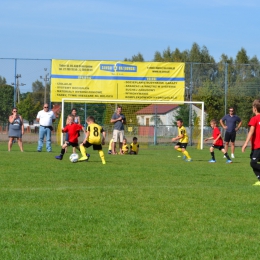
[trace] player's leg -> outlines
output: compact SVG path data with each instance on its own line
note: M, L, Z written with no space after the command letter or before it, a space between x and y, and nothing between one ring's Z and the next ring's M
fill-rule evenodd
M212 145L210 148L211 160L208 162L213 163L217 162L216 161L215 159L214 148Z
M227 157L227 161L225 162L229 163L233 163L232 162L228 154L224 148L224 146L221 150L221 151L224 155L226 159Z
M60 155L54 157L58 160L62 160L66 150L67 146L68 148L68 143L66 140L65 143L62 145Z
M86 148L92 145L87 142L84 144L82 144L79 146L82 157L77 161L87 161L89 157L89 156L86 152Z
M182 148L182 152L185 157L186 157L186 161L190 162L191 161L191 157L188 152L185 148Z
M257 150L253 150L250 155L251 161L250 160L250 165L252 168L258 180L254 185L256 186L260 186L260 164L258 164L258 162L260 159L260 149L255 149Z

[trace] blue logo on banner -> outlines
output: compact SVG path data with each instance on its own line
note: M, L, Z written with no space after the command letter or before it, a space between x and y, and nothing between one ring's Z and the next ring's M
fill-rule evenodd
M112 72L137 72L137 66L129 65L125 64L118 63L114 64L100 64L100 70Z

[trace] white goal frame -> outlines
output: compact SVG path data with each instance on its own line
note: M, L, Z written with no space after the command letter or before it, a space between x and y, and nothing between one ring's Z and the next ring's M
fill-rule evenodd
M69 101L72 102L74 101L78 103L82 102L83 103L113 103L117 104L117 103L121 104L125 103L126 104L172 104L197 104L201 105L201 111L202 109L201 118L201 129L200 148L202 151L203 147L203 135L204 119L205 121L204 114L204 102L200 101L150 101L152 100L147 101L143 101L143 100L138 102L137 100L116 100L96 99L95 99L75 98L62 98L61 117L62 122L61 123L63 129L64 125L64 103ZM61 145L63 145L63 135L61 135Z

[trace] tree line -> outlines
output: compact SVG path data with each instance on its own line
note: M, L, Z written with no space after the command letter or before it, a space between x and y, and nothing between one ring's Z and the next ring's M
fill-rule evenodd
M260 75L260 66L258 58L254 55L251 59L244 48L240 49L235 58L229 57L225 54L222 54L219 62L216 62L205 46L201 47L195 42L189 50L180 51L177 47L174 51L167 47L163 52L156 51L152 61L157 62L185 62L185 100L192 101L204 101L205 105L205 110L208 115L207 119L208 123L213 117L218 120L227 112L226 109L231 106L235 108L236 112L242 119L244 127L252 115L251 106L253 100L259 97ZM46 85L46 89L41 81L36 80L32 85L32 91L25 93L18 93L20 102L15 105L19 110L20 114L31 123L32 123L36 116L38 111L42 109L45 95L48 104L50 101L50 84ZM0 75L0 122L7 122L13 106L14 94L14 87L7 84L4 75ZM100 123L108 123L111 112L109 108L111 104L99 106L95 105L91 111L91 105L88 105L88 113L96 113L96 117L103 118ZM138 53L130 58L125 58L124 61L139 62L145 61L142 54ZM85 108L79 105L78 109L82 114ZM66 106L67 114L72 107ZM134 106L132 105L124 105L124 110L127 110L127 106Z

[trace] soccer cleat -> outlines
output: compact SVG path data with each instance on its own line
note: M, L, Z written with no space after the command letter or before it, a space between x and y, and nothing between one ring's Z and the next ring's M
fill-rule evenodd
M90 156L90 154L86 154L87 158L88 156L87 162L89 160Z
M224 158L226 158L225 154L223 157Z
M254 183L253 186L260 186L260 181L258 181Z
M183 159L184 160L186 160L186 156L184 154Z
M79 162L86 161L89 159L87 158L89 157L86 156L82 157L78 160Z
M63 158L63 156L59 155L60 156L56 156L54 157L58 160L62 160Z
M235 158L234 154L231 154L231 158Z
M191 158L189 159L184 160L187 162L191 162L193 160Z
M215 163L217 161L212 159L208 161L210 162L208 163Z
M232 161L231 160L227 160L226 163L232 163Z

